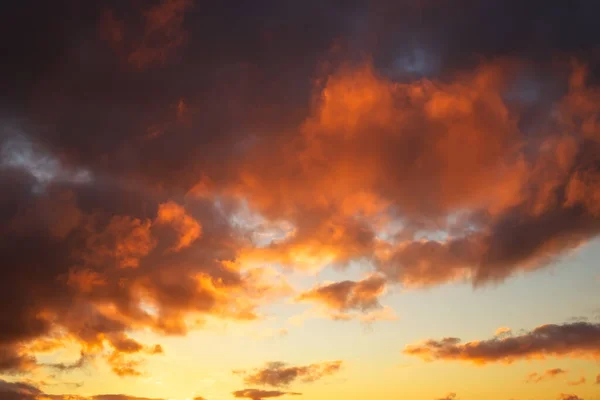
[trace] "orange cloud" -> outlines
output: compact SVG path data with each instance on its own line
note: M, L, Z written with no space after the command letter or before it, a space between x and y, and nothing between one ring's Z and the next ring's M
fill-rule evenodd
M142 363L142 361L138 359L134 359L119 351L113 351L106 359L107 363L109 364L113 372L117 375L121 377L134 377L141 376L142 372L138 369Z
M276 387L287 386L297 380L304 382L314 382L322 378L339 372L342 366L342 361L332 361L313 364L305 366L289 366L281 362L275 362L269 363L263 368L257 369L252 372L247 374L244 380L246 384L253 385L264 385Z
M471 362L477 364L484 364L496 362L509 363L522 359L536 359L550 357L588 358L598 356L598 345L600 341L600 325L583 322L578 322L559 325L542 325L529 332L516 336L488 339L488 340L463 343L457 338L445 338L441 340L429 340L419 344L405 346L404 354L416 356L427 361L442 360L454 360Z
M158 209L158 214L156 220L158 224L170 224L179 233L178 243L171 248L175 251L178 251L188 246L201 236L202 230L201 226L195 219L188 215L186 213L184 208L173 202L169 202L160 205Z
M92 233L88 236L85 251L81 256L85 265L112 265L119 268L135 268L139 266L140 259L146 256L156 244L150 230L152 221L122 216L114 216L102 231ZM92 271L76 271L70 278L72 283L79 285L84 290L88 290L93 286L98 285L102 286L102 277Z
M246 200L250 208L270 221L285 220L293 226L293 234L264 247L245 249L241 257L250 262L267 261L303 269L346 264L353 260L368 259L391 280L413 287L437 285L448 281L469 280L476 284L504 279L519 270L532 270L548 264L554 257L577 248L600 230L594 204L595 171L584 165L593 162L596 153L581 146L581 126L572 126L573 135L563 134L565 126L578 123L576 105L583 101L590 116L597 112L588 100L596 91L586 86L572 86L570 94L556 101L562 113L552 121L557 128L540 134L540 146L529 143L529 137L519 125L519 110L506 99L505 94L519 72L519 62L505 60L480 66L472 72L457 75L452 81L417 80L406 83L396 82L378 73L372 64L346 65L335 70L318 84L311 112L291 138L254 147L241 163L238 182L221 184L212 180L212 190L220 195ZM577 94L587 100L578 102L570 99ZM464 148L477 148L476 152L464 152Z

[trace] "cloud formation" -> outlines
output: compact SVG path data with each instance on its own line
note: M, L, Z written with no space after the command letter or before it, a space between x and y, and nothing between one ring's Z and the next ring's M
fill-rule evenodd
M301 393L291 392L274 391L255 389L242 389L244 390L239 390L232 393L234 397L239 398L246 398L252 400L260 400L272 398L280 397L288 395L301 395Z
M97 395L89 397L73 395L56 395L46 394L36 387L28 383L20 382L8 382L0 379L0 397L4 400L162 400L164 399L152 398L146 398L131 396L120 394L115 394Z
M244 382L249 385L261 385L277 387L282 387L287 386L297 380L304 382L314 382L324 377L332 375L340 371L342 365L342 361L325 362L312 364L305 366L290 366L282 362L273 362L269 363L263 368L256 369L246 374Z
M563 375L567 374L566 370L559 368L555 368L546 370L542 373L538 373L534 372L528 375L526 381L532 383L536 383Z
M569 394L561 393L558 398L560 400L583 400L582 398L578 396L573 394Z
M529 332L516 336L497 338L463 343L457 338L445 338L441 340L428 340L419 344L407 345L402 353L422 358L427 361L443 360L454 361L465 361L477 364L498 363L510 363L523 359L543 359L547 357L589 358L598 356L600 340L600 325L586 322L576 322L559 325L542 325Z
M344 281L320 285L308 291L299 294L296 299L301 302L312 302L319 305L329 312L334 319L346 319L352 317L348 312L356 311L364 314L380 308L379 297L384 294L386 286L386 279L380 276L374 275L359 281Z
M210 319L246 321L261 319L261 306L293 291L274 269L314 270L360 262L374 267L368 279L319 284L296 299L314 303L328 318L372 320L391 317L378 301L391 285L419 287L440 285L455 280L481 285L547 266L600 234L600 128L600 95L596 38L600 35L595 1L415 1L290 2L254 1L243 5L217 1L209 5L187 0L81 2L68 0L30 6L18 1L6 6L0 26L0 45L8 62L0 64L0 76L9 77L0 100L0 374L18 375L44 368L67 372L85 364L83 355L102 359L118 376L142 376L144 358L161 353L153 344L139 343L127 335L143 329L162 335L183 335ZM434 359L459 359L483 363L544 356L582 357L598 353L597 324L546 325L519 336L503 330L493 339L464 344L453 338L407 347L407 353ZM70 365L37 361L70 342L80 347L83 357ZM296 367L280 366L273 373L305 379Z

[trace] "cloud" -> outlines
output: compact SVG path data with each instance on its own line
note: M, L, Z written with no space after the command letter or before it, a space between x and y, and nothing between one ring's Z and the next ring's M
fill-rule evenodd
M6 344L4 345L0 345L0 373L4 374L15 375L23 374L36 368L37 364L34 357L26 353L24 349L17 345Z
M120 377L138 377L143 375L139 368L143 361L137 358L133 358L125 354L115 351L108 356L106 360L111 367L111 369L114 373Z
M10 400L36 400L39 395L43 395L41 391L35 387L27 383L19 382L8 382L0 379L0 393L3 399Z
M26 353L30 343L62 331L81 345L84 352L91 355L108 345L121 353L137 353L147 347L126 336L126 331L147 327L156 331L183 334L189 329L185 321L187 314L210 315L236 320L257 319L254 309L259 302L281 295L280 283L270 284L271 277L257 270L240 272L234 265L227 263L236 252L228 247L232 242L230 228L211 216L211 207L193 202L187 206L205 217L205 228L211 231L210 240L205 241L198 235L199 227L189 210L170 202L156 202L150 215L123 215L123 192L116 190L98 195L90 185L50 183L42 194L29 191L33 178L12 168L0 170L0 181L13 187L12 195L3 199L4 213L0 214L7 228L0 233L5 243L10 244L4 256L10 268L2 268L2 315L0 322L5 328L0 336L0 368L6 372L28 370L36 365L34 355ZM118 367L119 374L134 372L130 365L126 368ZM36 248L36 252L28 251L24 243ZM165 203L172 213L165 217ZM175 243L178 251L170 251ZM151 218L152 214L160 216L156 219ZM103 211L97 209L101 202Z
M457 399L457 397L456 393L448 393L445 397L437 399L438 400L452 400Z
M89 355L81 352L80 357L75 362L69 363L54 363L44 364L44 366L59 372L67 372L83 368L91 361L92 357Z
M600 384L600 373L596 378L596 384Z
M582 377L577 380L573 381L570 381L566 383L570 386L577 386L586 383L586 378L582 376Z
M501 327L496 330L495 335L497 337L509 336L512 335L512 329L507 327Z
M254 389L242 389L244 390L239 390L232 393L234 397L239 398L246 398L252 400L263 400L263 399L279 397L289 395L301 395L301 393L291 392L273 391Z
M366 313L381 308L379 301L379 297L384 293L386 286L386 282L384 278L380 276L374 275L359 281L344 281L321 285L298 295L296 299L301 302L313 302L320 305L331 313L333 318L342 319L346 316L348 311L357 311L361 313Z
M551 357L588 358L598 356L598 345L600 341L600 325L584 322L578 322L559 325L542 325L529 332L516 336L499 338L463 343L457 338L445 338L441 340L428 340L423 343L405 346L404 354L416 356L427 361L444 360L454 360L471 362L477 364L484 364L497 362L510 363L522 359L540 359Z
M162 0L161 2L141 12L143 19L143 28L141 32L133 31L129 25L135 25L130 21L125 21L117 18L114 11L110 9L105 10L99 25L100 38L107 41L118 54L122 54L133 67L140 69L150 66L164 64L168 59L176 54L178 49L185 45L187 34L184 24L185 15L194 5L194 0Z
M186 214L184 208L173 202L169 202L160 205L158 210L157 221L160 224L168 223L173 225L179 235L178 242L174 247L173 250L177 251L189 246L197 239L200 237L202 231L201 226L195 219Z
M342 366L342 361L332 361L312 364L305 366L290 366L281 362L272 362L267 364L264 368L260 368L247 373L243 381L249 385L261 385L277 387L287 386L297 380L304 382L314 382L324 377L338 373Z
M526 381L536 383L563 375L567 374L566 370L559 368L552 368L554 369L549 369L540 374L535 372L528 375Z
M576 395L572 394L567 394L561 393L559 396L559 400L583 400L583 399Z
M73 395L56 395L46 394L36 387L28 383L20 382L8 382L0 379L0 397L4 400L162 400L164 399L152 398L146 398L117 394L97 395L89 397Z

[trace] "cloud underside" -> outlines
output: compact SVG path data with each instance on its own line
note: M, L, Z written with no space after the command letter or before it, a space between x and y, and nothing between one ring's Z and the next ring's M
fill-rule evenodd
M235 398L244 398L252 400L261 400L280 397L285 396L294 396L301 395L301 393L293 392L286 392L275 390L248 389L247 389L242 389L244 390L239 390L232 393Z
M165 399L153 398L146 398L117 394L97 395L89 397L73 395L51 395L45 393L36 387L24 382L8 382L0 379L0 397L4 400L163 400Z
M513 336L495 337L491 339L461 343L460 339L451 337L438 340L428 340L421 343L405 346L404 354L415 356L428 361L444 360L451 361L464 361L477 364L498 363L511 363L515 361L526 359L544 359L550 357L563 357L589 359L600 356L600 325L586 322L578 322L559 325L554 324L542 325L529 332ZM565 372L562 369L546 371L543 375L534 374L531 378L536 381Z
M162 335L183 335L213 318L237 321L260 320L262 306L282 297L313 303L331 319L383 319L381 298L393 284L418 288L458 281L481 285L547 266L595 238L600 230L600 94L597 66L590 52L596 47L598 4L584 1L573 7L556 3L506 1L484 6L465 2L358 2L343 6L312 1L281 4L261 1L244 7L196 4L191 0L162 0L150 4L114 2L55 2L32 9L17 3L8 6L1 42L7 62L0 66L0 76L11 77L0 98L0 374L17 375L44 369L66 373L86 366L93 357L101 357L118 376L133 378L144 375L144 358L162 354L155 343L137 343L130 333L147 329ZM429 342L406 350L424 358L492 362L539 356L588 354L597 350L597 327L591 323L541 326L529 334L461 344L456 338ZM324 283L296 294L276 268L311 271L360 262L371 268L366 279ZM43 364L36 357L74 343L81 349L81 358L65 364ZM313 367L278 366L274 371L312 380ZM553 26L551 32L532 27L530 17L543 8L540 26ZM235 392L253 400L284 391ZM567 332L567 346L553 344Z
M274 362L268 363L265 367L246 372L244 380L247 385L263 385L277 387L282 387L287 386L295 381L299 381L307 383L316 381L339 372L342 366L342 361L332 361L328 362L317 363L304 366L291 366L281 362Z

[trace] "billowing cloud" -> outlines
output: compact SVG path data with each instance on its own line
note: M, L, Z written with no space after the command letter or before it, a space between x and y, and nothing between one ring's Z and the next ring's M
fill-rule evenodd
M559 368L555 368L546 370L542 373L538 373L534 372L528 375L526 381L528 382L537 383L542 381L555 378L555 377L567 374L566 370Z
M297 380L304 382L314 382L324 377L338 373L342 366L342 361L332 361L328 362L317 363L304 366L291 366L281 362L272 362L267 364L264 368L260 368L247 373L244 380L247 385L263 385L277 387L287 386Z
M35 357L27 352L30 342L60 332L66 332L65 340L73 340L81 345L83 351L91 354L108 345L118 353L157 354L124 334L131 329L146 327L162 333L185 333L189 327L185 317L192 314L243 320L256 319L255 307L261 301L283 292L268 282L270 277L256 269L252 271L242 271L229 261L235 256L235 248L231 248L233 231L212 211L214 206L191 202L187 209L172 202L154 202L154 212L147 208L138 215L119 215L125 211L124 193L117 190L99 195L90 185L50 183L40 194L31 190L35 178L13 168L1 168L0 175L2 185L12 185L11 195L3 199L3 212L0 216L5 222L1 240L8 245L4 254L7 267L2 269L2 333L0 337L0 368L5 372L27 371L35 367ZM119 360L118 374L133 375L132 363L111 355L112 364ZM189 210L205 218L205 226L212 234L205 240L200 234L200 225ZM30 252L24 243L36 248L36 252ZM104 211L98 210L98 204L103 204Z
M260 400L272 398L280 397L288 395L301 395L301 393L292 392L272 391L268 390L252 389L242 389L244 390L239 390L232 393L234 397L239 398L246 398L252 400Z
M477 364L484 364L497 362L510 363L522 359L542 359L548 357L591 358L599 356L600 332L600 325L584 322L578 322L559 325L542 325L529 332L516 336L499 338L463 343L457 338L445 338L441 340L428 340L423 343L405 346L404 354L416 356L427 361L444 360L454 360L471 362Z

